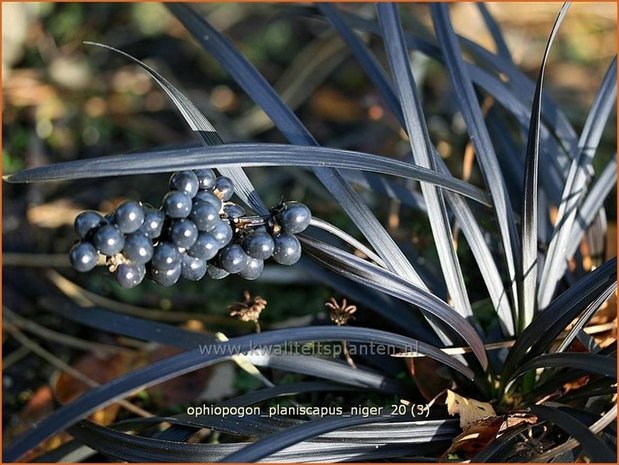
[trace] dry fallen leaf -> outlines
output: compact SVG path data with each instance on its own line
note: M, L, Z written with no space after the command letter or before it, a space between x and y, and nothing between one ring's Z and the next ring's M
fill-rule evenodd
M468 425L461 434L454 438L451 446L443 455L441 459L442 461L446 460L449 455L457 455L465 460L470 459L489 444L508 430L524 423L533 424L537 423L537 417L524 413L512 413L508 415L498 416L493 416L482 419Z
M487 417L496 416L496 414L491 404L471 399L461 396L450 390L447 390L447 397L446 402L449 414L451 415L460 414L460 426L463 430L472 424Z

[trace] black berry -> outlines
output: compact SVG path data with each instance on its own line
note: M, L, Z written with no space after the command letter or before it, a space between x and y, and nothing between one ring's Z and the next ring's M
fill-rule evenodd
M256 232L246 237L243 242L243 247L244 249L250 257L263 260L270 258L273 253L274 247L274 242L271 236L265 232Z
M184 255L182 259L182 269L181 273L183 278L193 281L197 281L203 278L206 273L207 267L207 261L187 255Z
M177 248L173 244L166 242L160 242L155 248L151 262L154 268L161 270L168 270L173 269L176 265L180 265L181 255Z
M311 219L311 212L307 206L298 202L286 202L277 216L277 220L284 231L292 234L296 234L302 232L309 226Z
M136 286L141 283L146 273L144 264L131 264L123 263L118 266L115 272L115 276L118 283L124 288L132 288Z
M254 280L258 278L261 274L264 268L264 264L263 260L258 259L249 257L246 266L240 271L239 275L248 280Z
M122 252L124 256L132 262L138 264L144 264L151 260L154 250L152 240L143 232L140 230L125 237L125 244Z
M239 244L230 244L221 250L219 254L219 262L224 270L230 273L237 273L243 270L247 264L249 258L245 252Z
M222 200L217 197L214 193L207 191L199 191L194 198L194 203L200 201L208 203L214 206L218 212L222 209L222 204L223 204Z
M301 245L297 238L293 235L288 233L282 233L274 237L274 244L273 259L278 263L285 265L292 265L300 259L301 253Z
M184 193L193 198L198 191L199 187L199 180L197 175L192 171L181 171L173 174L170 179L169 186L170 184L170 189L179 191Z
M109 224L103 226L96 231L93 238L93 244L96 248L98 250L105 255L110 256L117 254L123 249L125 242L125 237L116 225Z
M145 215L144 222L140 230L144 232L146 235L152 239L158 238L161 234L163 227L165 219L165 214L162 210L149 209L145 211Z
M210 203L199 201L194 203L190 215L190 217L200 231L208 231L212 229L220 218L218 209Z
M163 269L158 268L153 266L151 270L151 276L154 281L163 286L168 287L174 285L179 279L181 275L182 269L182 265L180 261L177 261L171 268Z
M196 242L187 250L187 254L193 257L199 258L205 260L209 260L213 258L221 247L220 243L211 234L202 232L198 234Z
M163 209L168 216L175 219L186 218L190 213L192 206L192 199L186 194L179 191L170 191L164 196L163 203Z
M215 187L216 183L216 176L212 169L200 169L194 171L198 179L199 185L199 189L204 190L211 190Z
M98 252L92 244L88 242L79 242L71 248L69 255L70 261L74 269L80 272L87 272L92 270L96 266L98 259Z
M217 177L216 183L215 192L223 201L227 201L231 199L234 193L234 185L231 179L225 176Z
M194 244L198 236L198 229L194 223L188 219L179 219L181 220L176 220L171 224L169 232L169 239L177 246L183 248L189 248Z
M84 239L93 231L102 224L104 220L102 215L97 212L93 211L84 211L78 215L75 219L74 224L74 228L76 232L80 239Z
M218 242L221 248L222 247L228 244L231 240L233 236L233 232L231 227L228 221L220 220L215 223L215 225L209 232Z
M144 221L144 210L140 203L133 201L126 201L117 208L114 217L114 221L121 232L126 233L132 233L138 230L142 225Z

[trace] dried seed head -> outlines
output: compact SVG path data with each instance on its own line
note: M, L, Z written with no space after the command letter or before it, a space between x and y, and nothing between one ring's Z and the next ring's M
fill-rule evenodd
M265 308L268 302L260 296L252 297L248 291L244 291L244 302L235 302L228 306L228 310L230 311L230 316L235 317L245 322L253 322L257 323L261 313Z
M346 324L349 320L353 319L354 321L354 316L351 315L356 312L357 308L355 305L348 305L347 301L344 297L340 305L333 296L329 302L325 303L325 306L329 308L330 317L333 322L339 326Z

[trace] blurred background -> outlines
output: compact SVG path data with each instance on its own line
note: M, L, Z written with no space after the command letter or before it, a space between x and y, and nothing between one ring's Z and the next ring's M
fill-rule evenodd
M112 45L146 61L184 92L212 121L226 142L243 141L285 142L266 117L162 5L150 3L129 4L31 3L3 3L3 62L2 168L5 175L22 169L62 161L145 150L157 146L191 143L192 134L159 87L137 66L109 51L83 44L87 40ZM3 307L69 335L106 341L40 310L38 303L51 285L87 299L102 297L96 305L209 331L222 331L229 335L251 331L253 327L228 317L227 305L242 299L244 289L269 301L260 323L266 328L298 317L303 322L324 318L324 302L337 294L300 265L284 270L271 266L257 283L236 278L180 284L167 289L146 282L134 290L122 290L104 269L81 276L69 269L66 254L75 238L72 228L73 219L81 209L110 210L127 197L157 205L166 191L168 174L68 182L3 186ZM214 26L232 40L286 100L321 144L400 157L409 145L369 81L329 25L307 12L307 5L215 4L195 5ZM573 3L555 44L547 69L545 92L552 97L579 132L608 64L616 52L616 7L615 3ZM34 353L32 348L5 331L3 335L3 422L8 439L23 427L54 406L48 380L58 378L58 367ZM466 133L442 66L413 52L412 61L433 139L455 176L468 172L462 158L467 148ZM504 3L487 5L500 24L517 65L535 80L548 33L561 4L553 3ZM304 201L318 215L356 235L354 228L308 171L294 168L248 169L249 176L270 206L283 198ZM367 200L395 237L414 243L423 254L433 254L426 220L400 211L400 205L371 198ZM34 331L30 337L102 383L135 366L137 362L78 355L74 348ZM457 4L450 7L456 31L494 51L494 45L474 4ZM163 388L159 396L135 401L166 411L195 398L195 390L206 390L209 376L202 374L195 389ZM601 167L616 150L615 120L608 123L597 161ZM225 378L214 398L251 387L252 379L242 374ZM418 21L432 30L427 6L402 4L408 26ZM608 200L609 248L613 256L616 229L615 194ZM74 380L64 379L64 400L81 392ZM344 7L365 15L373 14L373 5L349 4ZM357 302L359 323L364 322L363 302ZM380 40L371 39L371 46L382 55ZM466 281L479 282L475 266ZM383 324L372 314L372 326ZM473 169L472 182L481 181ZM42 287L31 287L38 277ZM17 327L25 322L9 319Z

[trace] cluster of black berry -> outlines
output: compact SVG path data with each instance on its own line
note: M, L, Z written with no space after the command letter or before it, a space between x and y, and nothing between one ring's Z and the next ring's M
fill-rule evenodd
M247 215L243 208L230 200L235 192L231 179L223 176L217 177L211 169L175 172L170 179L170 191L165 195L161 209L147 208L137 201L126 201L105 217L94 211L86 211L77 216L74 226L80 240L70 251L70 261L75 269L82 272L90 271L96 266L100 254L106 256L106 263L120 285L126 288L137 286L147 276L163 286L172 286L182 277L196 282L206 275L214 279L220 279L235 273L249 280L257 279L263 271L264 260L271 258L282 265L293 265L301 257L301 245L295 235L306 229L311 221L311 213L307 206L298 202L285 202L272 209L268 216Z

